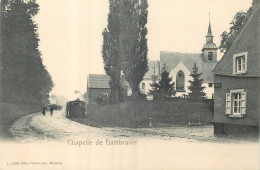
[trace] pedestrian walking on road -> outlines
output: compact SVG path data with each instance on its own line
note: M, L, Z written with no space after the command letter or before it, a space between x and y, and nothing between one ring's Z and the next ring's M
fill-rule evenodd
M42 115L43 114L45 117L45 113L46 107L43 107Z
M53 106L50 106L50 113L52 117L53 114Z

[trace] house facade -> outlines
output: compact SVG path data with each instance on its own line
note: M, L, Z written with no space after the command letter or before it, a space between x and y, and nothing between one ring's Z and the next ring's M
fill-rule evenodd
M110 77L106 75L102 74L90 74L88 75L87 84L87 95L88 103L94 103L96 102L98 97L100 97L104 100L108 100L110 95L110 87L109 85Z
M260 0L255 0L253 3L253 12L247 23L241 31L240 34L233 43L231 47L222 58L215 68L214 71L215 91L214 110L214 134L225 134L227 135L232 134L239 135L241 134L246 135L255 134L259 135L259 121L260 111L259 102L260 94L259 90L260 80L260 28L259 20L260 16Z
M206 37L206 42L203 47L200 53L186 53L172 52L160 51L160 61L149 61L148 64L149 70L146 74L143 81L140 84L141 93L148 94L151 88L150 84L152 81L151 76L155 74L160 78L160 70L163 66L165 62L167 69L170 73L169 77L172 77L172 81L175 82L175 86L176 96L180 96L183 97L187 96L190 92L188 88L190 84L188 81L194 79L189 75L193 72L194 63L196 63L198 68L199 73L202 73L201 77L199 77L203 79L203 86L205 87L204 91L207 99L212 99L214 92L214 76L212 72L215 67L217 63L217 51L218 49L213 41L213 36L211 28L211 24L209 22L208 31Z

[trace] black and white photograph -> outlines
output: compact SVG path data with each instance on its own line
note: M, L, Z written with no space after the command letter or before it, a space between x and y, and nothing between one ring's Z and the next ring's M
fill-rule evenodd
M190 170L229 170L258 170L260 166L259 127L260 107L260 0L61 0L0 0L0 170L177 170L181 169Z

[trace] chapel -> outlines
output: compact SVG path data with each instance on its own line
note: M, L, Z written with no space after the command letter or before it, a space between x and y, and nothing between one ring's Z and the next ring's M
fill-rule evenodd
M211 23L209 22L208 30L206 36L206 41L200 53L184 53L164 51L160 51L160 60L153 61L149 61L148 64L149 70L144 77L143 81L140 84L140 89L143 94L148 94L151 88L150 83L152 83L151 77L155 74L159 76L164 63L166 63L167 69L170 73L170 77L172 77L172 81L175 82L175 86L176 94L175 96L186 97L189 92L188 86L190 85L189 80L192 80L192 77L190 75L193 70L194 64L195 62L198 68L198 72L203 74L199 77L203 79L204 93L206 93L206 99L213 99L214 89L214 76L212 71L215 67L217 63L217 51L218 49L216 45L213 40L214 36L213 36L211 27Z

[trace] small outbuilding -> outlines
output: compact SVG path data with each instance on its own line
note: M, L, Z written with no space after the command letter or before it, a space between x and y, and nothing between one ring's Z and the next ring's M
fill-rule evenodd
M89 74L87 82L87 90L88 102L91 103L96 103L99 98L100 98L103 100L107 101L109 97L110 93L110 84L109 86L110 77L106 75L102 74Z

